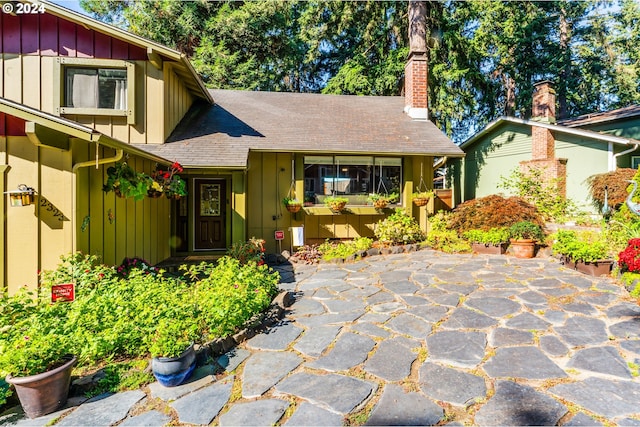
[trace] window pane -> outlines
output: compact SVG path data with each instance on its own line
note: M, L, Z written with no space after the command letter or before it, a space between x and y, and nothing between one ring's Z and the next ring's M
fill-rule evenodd
M402 168L401 167L401 158L375 158L375 177L376 187L375 192L380 193L388 193L386 194L396 193L400 194L402 176L401 175Z
M373 157L361 156L337 156L335 159L337 174L335 185L336 193L341 194L356 194L365 195L372 191L373 186L372 183Z
M316 204L321 202L317 196L330 195L333 187L333 178L335 175L335 169L333 163L333 157L329 156L305 156L305 201Z
M127 109L126 108L127 81L126 80L127 74L126 70L118 69L100 69L98 74L99 76L99 108L105 108L121 110Z
M127 109L127 71L124 69L107 69L79 68L65 67L65 93L64 106L76 108L103 108L108 109L123 110Z
M65 68L65 82L66 86L64 106L68 107L83 108L97 108L98 104L98 73L96 69L78 68Z

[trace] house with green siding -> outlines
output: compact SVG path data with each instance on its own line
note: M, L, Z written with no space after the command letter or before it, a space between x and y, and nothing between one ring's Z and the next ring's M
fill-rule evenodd
M543 171L543 178L558 184L558 191L587 211L593 211L585 179L595 174L605 173L620 168L637 168L640 162L640 106L633 106L607 112L587 115L556 122L555 113L555 92L548 81L537 83L533 99L532 118L502 117L492 122L460 145L466 156L453 166L454 198L457 203L506 191L498 188L498 184L514 170L526 171L532 167Z

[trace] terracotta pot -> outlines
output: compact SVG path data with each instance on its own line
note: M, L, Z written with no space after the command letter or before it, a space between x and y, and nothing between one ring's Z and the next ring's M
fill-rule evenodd
M519 240L511 239L511 245L514 254L516 258L520 258L524 259L529 258L533 258L535 254L535 240L525 239Z
M193 345L190 345L180 356L171 358L165 357L156 357L152 359L151 367L154 375L160 384L166 387L173 387L181 384L189 378L195 369L196 363L196 354Z
M287 210L292 213L296 213L301 210L302 207L301 204L287 204L286 207Z
M498 245L492 245L480 243L472 243L472 249L474 253L483 254L501 255L505 253L508 245L508 243L502 243Z
M6 381L14 385L19 399L24 411L29 418L36 418L54 412L66 403L70 384L71 371L77 360L75 356L70 356L65 358L66 362L62 365L49 371L39 374L23 377L15 377L7 376Z

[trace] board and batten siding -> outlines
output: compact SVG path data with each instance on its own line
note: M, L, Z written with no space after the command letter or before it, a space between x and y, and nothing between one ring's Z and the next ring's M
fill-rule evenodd
M97 169L93 166L78 168L74 176L73 165L95 158L96 146L85 141L72 140L70 151L36 147L24 136L0 136L0 167L4 191L15 190L21 183L34 188L37 194L34 205L19 207L6 206L8 198L2 197L5 227L0 232L5 234L4 244L0 248L0 258L7 261L0 266L0 291L5 289L12 293L24 286L34 290L38 284L38 271L54 269L62 256L77 251L98 255L104 264L119 265L125 257L142 257L154 264L170 256L170 201L165 198L137 200L117 198L114 193L104 193L101 188L106 179L106 169L113 163L102 165ZM127 160L137 171L152 172L154 164L147 160L131 157ZM116 152L112 149L99 147L99 158L113 157Z
M312 208L318 214L312 214L301 211L295 214L288 212L281 202L287 196L292 185L292 159L296 159L293 165L295 169L293 186L296 197L302 200L304 195L304 154L260 152L249 153L247 177L246 219L247 225L247 237L263 238L266 242L266 252L277 252L279 248L274 236L276 230L283 230L285 235L281 249L290 249L292 244L291 227L304 227L305 241L309 243L320 243L328 239L352 239L360 237L374 237L375 225L393 211L388 209L381 214L371 207L371 214L357 214L349 213L332 215L327 208ZM425 156L405 157L403 164L403 188L402 203L426 230L427 214L433 212L433 201L429 207L419 208L414 206L411 201L411 195L419 185L421 169L426 184L431 188L431 178L433 174L433 158Z
M63 57L111 59L134 61L136 67L135 124L127 124L127 117L80 115L64 115L70 119L94 128L104 134L128 143L163 143L177 125L193 102L193 96L173 70L171 61L163 61L163 70L158 70L148 61L145 49L52 15L45 13L18 15L0 14L0 96L54 115L54 96L59 96L54 89L60 85L54 81L55 57Z

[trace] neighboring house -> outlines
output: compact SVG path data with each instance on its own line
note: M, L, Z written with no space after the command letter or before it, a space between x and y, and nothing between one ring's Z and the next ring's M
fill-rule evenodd
M423 52L412 52L407 65L406 97L365 97L207 90L185 56L173 50L50 3L44 3L44 14L0 14L0 187L4 193L17 190L21 183L36 190L34 205L11 208L7 197L0 198L0 288L12 293L22 286L35 287L39 270L54 268L62 255L77 251L99 255L106 264L118 264L126 257L140 256L155 264L171 257L207 256L219 254L235 243L253 236L265 239L270 253L279 249L273 232L285 231L284 248L291 247L291 227L303 227L306 242L373 235L374 224L386 214L366 205L366 194L378 191L400 191L401 202L426 227L427 208L412 207L411 196L422 180L431 187L434 158L463 156L462 151L426 119L426 58ZM135 170L151 174L157 166L181 162L190 195L177 201L165 198L123 199L102 191L108 167L125 159ZM345 214L334 214L320 203L331 192L349 197L351 209ZM292 192L310 206L293 215L284 209L281 200Z
M533 100L533 117L529 120L511 117L502 117L492 122L479 132L460 145L466 155L464 160L454 164L454 198L456 203L506 191L497 187L503 177L509 176L514 169L526 170L532 168L542 169L546 180L558 182L558 191L573 201L584 210L593 210L586 180L590 176L621 168L638 167L640 158L640 106L634 106L604 113L581 116L573 119L556 122L555 113L555 93L547 81L536 84Z

